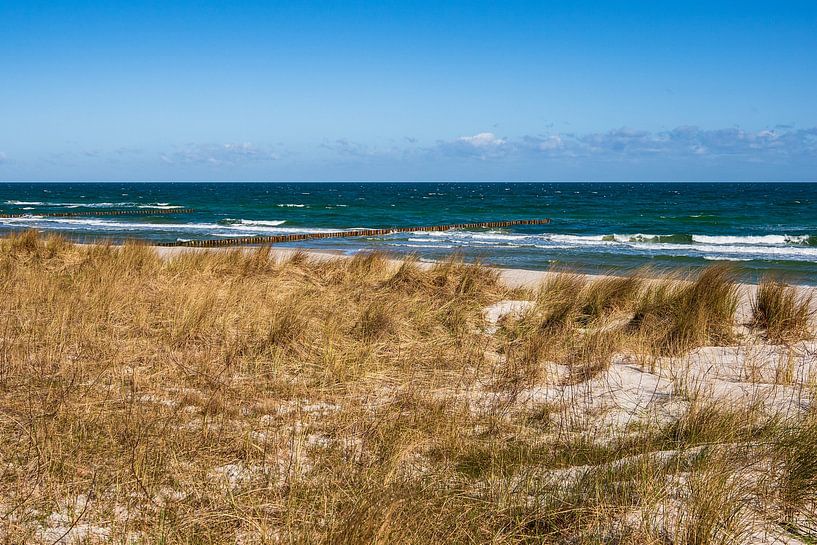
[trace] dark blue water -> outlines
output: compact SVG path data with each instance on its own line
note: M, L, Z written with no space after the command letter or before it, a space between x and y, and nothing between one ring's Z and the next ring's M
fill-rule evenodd
M31 214L28 218L0 219L0 232L32 228L56 231L78 240L141 238L156 241L167 241L349 229L425 225L550 217L553 224L506 229L400 234L379 237L299 242L296 246L351 251L374 248L435 259L454 252L495 265L536 269L563 265L587 272L614 271L648 265L659 267L696 267L722 260L735 262L749 278L769 270L809 284L817 282L817 184L687 183L1 183L0 188L0 211ZM196 208L195 214L150 216L48 219L36 216L40 212L124 209L171 209L175 207Z

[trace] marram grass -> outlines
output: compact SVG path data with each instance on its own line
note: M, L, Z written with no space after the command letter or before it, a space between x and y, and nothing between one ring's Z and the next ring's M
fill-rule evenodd
M766 277L758 286L756 295L752 302L752 324L755 328L765 331L771 341L778 342L790 342L810 338L811 296L799 296L796 288Z
M798 396L785 413L768 411L770 398L726 402L709 391L705 379L693 385L694 358L697 347L728 344L735 351L748 341L734 334L736 288L728 271L718 267L686 280L630 278L592 280L574 275L553 276L537 293L505 288L494 271L454 259L428 267L411 260L398 264L379 254L362 254L348 260L316 261L303 252L278 260L269 249L188 253L163 259L146 246L80 246L29 232L0 240L0 538L8 543L663 543L750 543L781 536L795 543L810 531L817 488L813 460L817 447L809 379L799 370L785 388ZM502 319L495 332L485 321L484 308L505 299L529 299L528 310ZM645 349L674 366L672 375L640 368L635 362ZM809 368L813 354L807 346L793 361L798 370ZM761 368L753 389L771 388ZM672 381L684 374L683 388Z

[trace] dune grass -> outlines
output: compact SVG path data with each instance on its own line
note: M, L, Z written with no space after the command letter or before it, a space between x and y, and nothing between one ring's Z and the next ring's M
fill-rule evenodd
M752 302L752 326L765 332L771 341L779 343L794 342L811 337L812 333L810 329L811 308L812 296L798 296L796 288L766 277L759 285L755 296Z
M726 344L733 342L733 329L738 300L737 288L732 270L726 266L717 265L706 269L693 278L689 279L662 281L653 283L640 298L631 323L632 328L643 333L656 351L662 354L675 355L700 346Z
M507 289L494 271L454 259L427 267L411 259L398 264L377 253L320 262L301 252L279 260L269 250L192 252L162 259L148 246L80 246L28 232L0 240L0 538L9 543L628 543L771 543L774 536L808 543L817 485L813 460L817 444L809 383L798 383L815 356L810 347L795 354L793 378L784 386L746 382L750 397L719 397L709 374L719 363L696 365L691 357L704 345L741 347L733 329L737 291L728 270L714 267L690 279L630 277L592 280L571 274L554 275L536 292ZM503 318L495 333L486 324L484 308L507 298L533 301L525 312ZM645 350L686 369L684 389L669 375L633 364ZM771 394L792 396L785 405Z

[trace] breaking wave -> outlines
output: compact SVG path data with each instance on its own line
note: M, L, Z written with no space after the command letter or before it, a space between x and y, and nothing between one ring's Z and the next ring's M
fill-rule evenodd
M728 235L718 236L712 235L678 234L667 235L647 234L576 235L566 234L516 234L493 231L486 232L464 231L445 231L441 232L415 232L404 240L406 246L416 243L442 246L453 244L458 247L484 247L500 248L504 247L533 248L549 251L562 250L579 250L588 252L636 255L657 255L699 257L709 260L747 261L760 260L817 261L817 238L813 235L779 235L775 234L738 236Z
M7 200L4 204L15 206L35 206L59 208L129 208L152 209L176 209L185 208L181 205L176 205L166 202L147 203L127 202L93 202L89 203L73 202L26 201L14 200Z
M55 218L33 214L29 216L14 218L0 218L0 226L14 228L29 228L52 229L66 231L94 231L109 234L126 233L130 236L135 236L139 233L187 233L201 236L230 237L256 235L302 234L334 232L340 229L299 227L281 227L286 220L258 220L226 219L216 223L161 223L139 222L114 219L90 218Z
M239 226L253 226L274 227L286 223L286 220L256 220L238 219L226 218L218 222L219 224L232 227Z

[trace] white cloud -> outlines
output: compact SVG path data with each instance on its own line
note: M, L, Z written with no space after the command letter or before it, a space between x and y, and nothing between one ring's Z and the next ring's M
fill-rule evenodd
M249 162L264 161L273 161L280 157L272 150L264 147L260 147L248 142L242 143L206 144L189 144L169 154L161 154L161 159L168 164L184 164L195 163L213 166L232 165Z
M489 132L485 132L470 136L459 137L457 141L470 145L476 148L493 148L504 145L507 141L505 139L499 138L493 133Z
M423 148L419 151L427 154L452 157L475 158L482 160L502 157L513 150L513 146L509 145L509 140L497 136L491 132L484 132L471 136L463 136L447 141L440 140L432 148Z
M323 142L320 147L336 152L340 155L356 157L364 157L377 155L378 151L370 149L367 145L351 141L344 138L342 139L338 139L331 142Z
M608 159L675 158L690 157L771 159L788 157L813 158L817 155L817 129L786 130L770 129L751 131L736 128L722 129L703 129L692 126L684 126L666 131L654 132L623 128L603 132L582 134L562 133L526 136L507 143L515 154L531 156L562 157L578 157Z
M538 149L542 151L546 151L557 150L563 148L565 143L561 135L557 134L553 135L549 135L543 138L539 139L535 145Z
M402 173L416 167L455 172L459 176L475 167L468 164L477 161L484 164L477 172L484 173L488 163L502 173L511 168L536 174L556 172L564 166L573 177L585 172L610 172L607 167L621 168L636 175L641 172L693 171L710 173L713 178L727 172L751 172L755 165L774 169L783 178L791 177L795 163L798 174L808 165L817 166L817 129L775 129L750 130L737 128L705 129L693 126L681 126L670 130L648 131L624 127L602 132L581 133L551 132L513 137L500 137L490 131L438 141L431 145L396 145L380 148L343 139L320 146L335 153L345 166L367 172L375 170L389 172L389 165Z
M64 177L80 179L119 178L129 175L153 179L181 178L196 179L215 179L227 177L238 179L543 179L813 179L817 168L817 127L801 129L780 124L759 130L736 128L706 129L693 126L682 126L658 132L626 128L584 133L555 131L552 127L543 127L543 132L517 136L509 136L486 132L423 143L406 137L383 141L326 140L292 150L283 143L261 145L250 142L192 143L162 149L114 148L98 151L77 149L55 153L46 151L30 158L10 157L0 151L0 164L5 177L22 179Z

